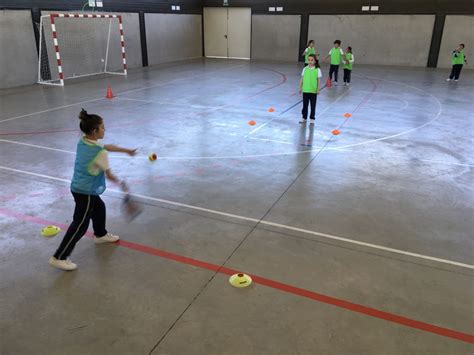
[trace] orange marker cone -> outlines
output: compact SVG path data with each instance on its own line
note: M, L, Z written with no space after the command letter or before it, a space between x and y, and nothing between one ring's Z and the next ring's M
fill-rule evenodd
M252 120L247 123L252 126L256 124L256 122Z
M334 131L333 129L331 133L334 135L339 135L340 133L341 132L337 129L334 129Z
M273 112L276 110L272 107L271 106L268 110L268 112Z
M331 86L331 79L329 78L327 78L326 85L327 88L330 88Z
M106 98L108 99L112 99L114 97L110 84L108 84L107 87Z
M348 118L352 116L352 114L348 113L346 113L345 112L344 117Z

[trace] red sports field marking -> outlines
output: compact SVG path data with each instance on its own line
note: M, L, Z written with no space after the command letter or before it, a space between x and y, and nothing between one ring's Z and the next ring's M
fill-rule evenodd
M469 343L474 344L474 335L438 326L380 310L307 290L255 275L249 274L252 278L254 283L260 284L281 291L327 304L372 317L442 336ZM181 263L231 276L230 275L241 272L243 270L236 270L165 251L160 249L124 240L120 240L116 244L126 248L150 255L156 256ZM27 222L43 225L55 225L67 231L68 226L63 224L46 220L38 217L30 216L14 211L0 208L0 214ZM89 231L85 234L91 238L94 234Z
M363 105L369 101L376 91L378 87L378 86L377 82L372 79L368 78L367 78L372 84L372 89L361 101L352 112L353 115L362 105Z
M287 80L287 79L286 75L276 70L271 69L267 68L262 68L260 69L270 71L274 73L275 73L281 77L282 78L281 81L275 84L256 93L250 94L249 97L252 97L257 96L265 92L273 89L280 86L286 82Z
M474 344L474 335L469 334L419 321L402 316L372 308L362 305L339 299L307 290L260 277L259 276L251 275L254 282L260 284L289 293L297 295L348 310L370 316L376 318L381 319L413 328L436 334L465 342Z

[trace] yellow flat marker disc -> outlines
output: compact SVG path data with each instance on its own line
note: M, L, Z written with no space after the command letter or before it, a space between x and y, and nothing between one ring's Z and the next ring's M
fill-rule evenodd
M59 227L51 225L44 227L41 232L41 235L47 237L51 237L57 235L61 230Z
M252 279L249 275L241 273L240 273L232 275L229 279L229 283L233 286L239 288L243 288L248 286L252 283Z

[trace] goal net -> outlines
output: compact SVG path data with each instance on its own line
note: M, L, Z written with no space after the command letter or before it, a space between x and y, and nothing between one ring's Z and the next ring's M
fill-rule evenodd
M107 73L112 74L127 75L127 69L122 19L121 15L99 14L87 14L83 13L65 14L54 13L49 15L41 16L39 27L40 38L38 68L38 83L63 86L66 79Z

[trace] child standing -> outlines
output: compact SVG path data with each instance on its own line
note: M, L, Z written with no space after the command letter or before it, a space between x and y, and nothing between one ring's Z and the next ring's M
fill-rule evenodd
M338 72L339 66L341 63L342 58L344 54L343 50L340 48L341 42L340 40L335 40L334 42L334 46L329 52L325 59L326 61L329 57L330 59L330 65L329 78L332 82L332 77L334 73L334 85L337 86L338 82Z
M354 60L354 56L352 52L352 47L348 46L345 51L343 59L344 61L343 67L344 73L343 82L344 80L344 85L350 85L351 79L351 74L353 66Z
M450 75L448 79L445 80L450 81L453 79L457 82L459 78L464 63L468 64L467 63L466 57L464 53L464 49L465 45L464 44L460 44L455 50L453 50L451 55L452 59L452 70Z
M73 177L71 184L71 191L76 204L73 217L73 221L69 227L59 247L55 253L48 261L51 266L68 271L77 269L77 265L68 260L76 244L87 231L91 219L95 237L95 243L116 242L120 237L107 232L105 227L106 221L106 206L99 196L104 192L106 187L105 178L121 185L123 191L128 191L126 184L113 175L109 167L107 151L128 153L131 157L135 155L136 150L127 149L112 145L103 145L97 142L104 137L105 131L103 119L98 115L87 113L83 108L79 115L81 131L85 134L78 142Z
M303 53L302 55L303 55L305 59L304 61L306 67L308 64L308 59L311 54L315 55L315 47L314 49L315 44L314 40L310 40L307 47Z
M308 57L308 65L303 69L299 85L299 93L303 95L303 102L302 117L299 123L306 124L307 120L308 112L308 104L311 104L310 120L310 124L313 125L315 121L315 111L317 96L320 90L320 79L322 76L320 68L319 63L314 54L310 54Z

